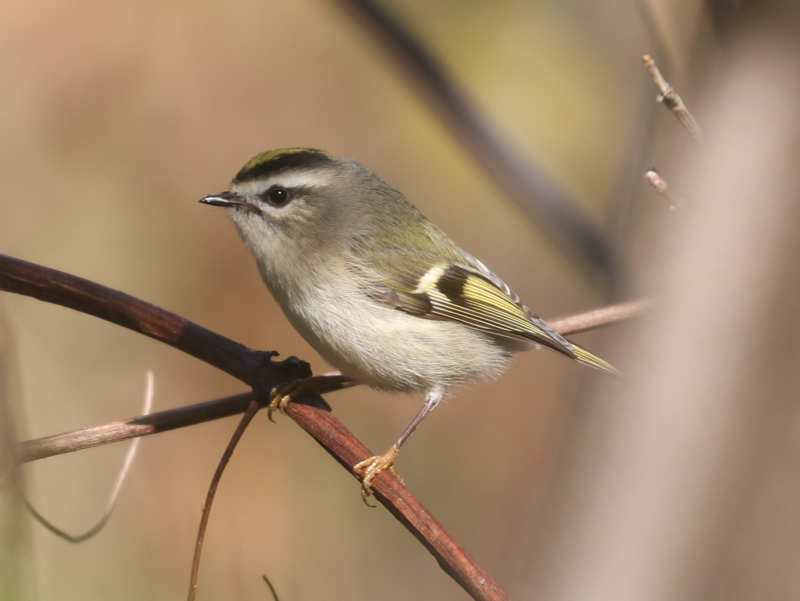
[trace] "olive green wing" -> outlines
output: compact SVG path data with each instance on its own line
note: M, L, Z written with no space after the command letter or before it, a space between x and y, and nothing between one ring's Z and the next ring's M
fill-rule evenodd
M615 374L613 366L555 332L545 321L530 312L506 283L480 261L460 248L397 192L392 207L380 221L368 220L351 238L349 266L363 283L366 293L375 300L409 314L424 318L456 321L496 337L547 346L584 364Z
M437 263L417 263L417 268L407 260L399 261L392 265L382 262L384 269L375 275L372 297L397 309L422 318L453 320L494 336L547 346L584 364L615 374L617 370L607 362L568 340L556 332L543 320L530 312L508 286L478 260L467 255L460 257L472 264L453 263L444 261Z
M543 344L572 356L569 343L544 324L538 324L532 321L525 309L512 297L481 273L458 264L440 264L432 267L413 282L406 278L401 281L385 281L386 285L395 293L394 301L398 309L422 317L453 320L495 336Z

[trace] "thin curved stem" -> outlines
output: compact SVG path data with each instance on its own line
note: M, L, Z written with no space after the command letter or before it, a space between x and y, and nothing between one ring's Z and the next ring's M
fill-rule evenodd
M220 460L210 483L204 503L197 535L191 570L189 590L187 596L187 601L194 601L197 593L200 561L212 504L222 475L233 453L245 430L260 407L256 400L251 400L235 430Z
M111 517L121 490L136 456L141 438L134 438L129 447L109 496L104 510L99 519L89 528L80 534L71 534L57 526L36 509L25 494L21 494L22 501L35 520L55 535L71 543L80 543L94 536L101 531ZM154 375L152 370L147 370L146 375L146 383L143 407L143 415L147 416L151 411L154 395Z

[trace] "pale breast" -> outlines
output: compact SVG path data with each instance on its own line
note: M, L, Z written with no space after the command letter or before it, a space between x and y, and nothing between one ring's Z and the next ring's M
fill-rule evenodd
M492 341L487 335L457 323L413 316L375 302L356 289L344 290L323 285L307 290L282 304L289 319L302 336L329 362L343 373L362 383L381 389L410 392L424 392L436 385L448 387L472 380L488 379L499 375L509 358L510 352Z

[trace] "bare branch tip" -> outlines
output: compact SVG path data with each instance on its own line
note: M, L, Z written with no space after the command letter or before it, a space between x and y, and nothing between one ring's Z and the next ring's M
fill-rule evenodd
M642 62L650 77L659 93L657 98L660 103L667 107L684 127L693 139L698 140L701 138L701 131L699 125L680 96L664 77L651 55L645 54L642 58Z

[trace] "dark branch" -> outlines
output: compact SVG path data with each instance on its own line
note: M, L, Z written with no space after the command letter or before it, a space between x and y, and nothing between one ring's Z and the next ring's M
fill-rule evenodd
M257 371L261 368L262 360L246 347L183 318L128 295L81 278L0 254L0 289L28 296L74 309L125 327L165 343L196 357L248 383L255 381Z
M510 140L477 106L417 38L378 3L371 0L339 0L358 14L369 27L379 44L394 56L428 95L442 122L473 157L493 179L500 189L524 209L535 215L537 223L567 251L598 271L612 290L619 289L621 273L615 254L600 230L587 219L543 168L526 158L525 153Z
M258 353L182 318L135 298L77 277L0 254L0 289L31 296L97 316L162 341L220 368L252 386L277 386L297 378L279 364L264 362L264 353ZM442 527L409 491L389 472L376 477L373 487L376 496L423 544L434 556L441 566L476 600L493 601L508 599L506 595L493 579ZM317 441L350 473L354 464L374 454L359 441L327 411L297 403L290 403L286 413ZM138 424L145 432L154 425Z

